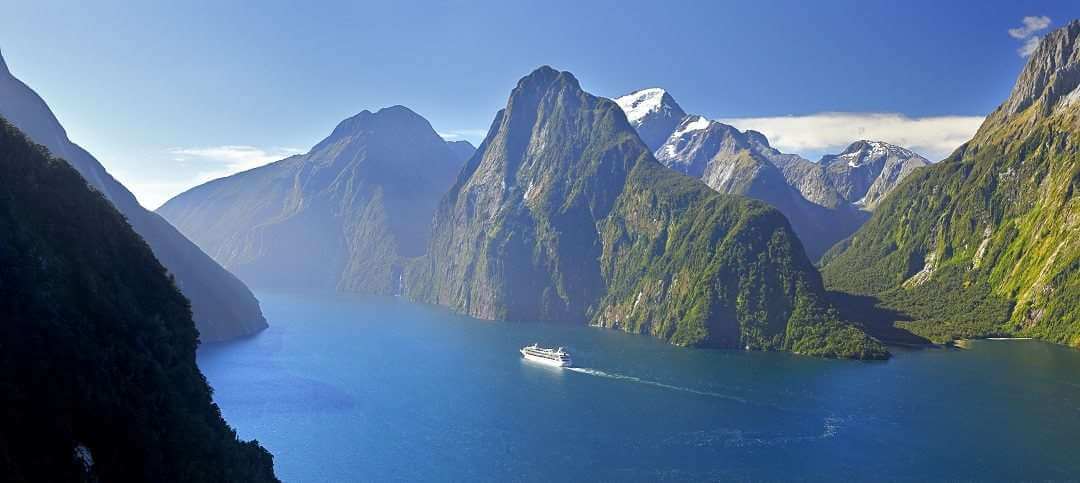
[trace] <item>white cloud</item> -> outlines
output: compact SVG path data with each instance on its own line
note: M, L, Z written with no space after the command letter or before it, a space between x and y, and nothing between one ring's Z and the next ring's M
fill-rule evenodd
M833 112L796 116L718 119L743 130L750 129L764 133L773 146L784 152L799 153L811 159L816 158L809 153L837 153L854 141L865 139L883 141L909 148L918 152L934 162L942 159L974 135L984 118L980 116L940 116L915 118L896 113L858 113Z
M176 148L169 150L175 161L195 167L196 173L192 186L223 177L258 167L302 152L302 150L291 148L261 148L244 145L224 145L217 146L194 148Z
M436 133L445 140L450 141L468 140L475 145L479 143L487 133L487 129L461 129L457 130L450 130Z
M243 145L226 145L196 148L176 148L169 150L176 161L185 162L196 160L218 166L214 171L231 174L241 171L254 168L302 152L301 150L290 148L277 148L267 149Z
M166 155L179 165L175 169L152 173L144 171L139 173L131 173L119 170L114 175L128 187L144 207L155 209L169 199L191 188L209 181L267 164L303 152L299 149L278 147L272 148L262 148L244 145L224 145L192 148L174 148L166 151Z
M1028 57L1033 54L1035 50L1043 38L1036 36L1027 39L1020 48L1017 49L1017 53L1022 57Z
M1020 27L1008 29L1008 34L1016 39L1025 39L1037 32L1044 29L1048 28L1051 22L1050 18L1046 16L1026 16L1020 21L1023 25Z
M1021 47L1017 49L1017 53L1022 57L1027 57L1031 55L1038 46L1041 40L1041 36L1034 34L1049 27L1051 20L1048 16L1026 16L1021 20L1022 26L1009 29L1008 33L1011 37L1023 41Z

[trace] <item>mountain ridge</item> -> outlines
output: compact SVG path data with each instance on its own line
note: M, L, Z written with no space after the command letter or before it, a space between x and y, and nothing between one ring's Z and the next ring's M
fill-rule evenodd
M985 121L973 138L945 160L911 175L877 207L873 217L859 232L827 254L823 272L830 288L879 297L886 306L906 314L912 321L897 324L940 343L957 338L1002 335L1024 335L1080 347L1080 314L1075 309L1080 291L1080 207L1076 195L1080 182L1080 106L1065 101L1080 85L1080 21L1075 20L1045 36L1021 72L1011 94Z
M211 400L211 390L196 364L197 332L189 303L147 244L103 193L91 187L70 163L54 157L0 116L0 251L0 406L0 473L9 481L275 481L272 456L256 442L242 442L222 418L219 408Z
M440 195L449 186L472 149L471 144L449 143L440 138L427 120L402 105L394 105L372 112L367 109L338 123L332 132L307 152L197 186L169 200L157 210L220 262L256 287L324 289L384 295L397 294L403 259L420 255L426 246L431 214ZM318 260L296 254L318 252Z
M698 181L659 165L616 103L584 92L574 75L544 66L520 80L494 119L486 137L439 206L427 255L417 259L407 268L405 295L416 301L438 304L478 318L554 321L595 325L651 335L679 345L785 350L815 355L868 358L886 357L885 349L853 326L840 321L823 296L820 278L783 216L762 203L741 197L716 193Z
M147 240L156 255L175 277L181 290L191 301L202 339L208 342L225 340L253 334L268 327L254 296L242 282L212 260L164 219L142 207L131 193L108 173L95 157L68 139L66 131L41 97L12 74L0 57L0 114L26 134L32 140L47 147L55 155L70 163L95 189L99 191L125 215L138 234Z

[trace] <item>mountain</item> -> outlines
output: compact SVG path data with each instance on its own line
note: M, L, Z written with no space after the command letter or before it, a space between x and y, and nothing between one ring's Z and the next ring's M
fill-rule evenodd
M472 145L444 142L425 119L401 105L373 112L365 111L341 122L332 133L308 152L192 188L165 203L157 211L217 260L252 286L350 291L375 294L397 294L403 258L421 255L427 246L432 215L439 198L452 184Z
M973 138L940 163L915 171L878 205L871 220L847 242L834 248L826 257L824 272L829 285L835 289L878 297L887 306L911 320L898 324L933 340L998 335L1030 336L1080 347L1080 221L1080 68L1080 21L1074 21L1043 38L1020 75L1008 99L987 118Z
M790 158L774 163L781 167L790 183L801 191L807 199L826 206L836 206L846 202L870 211L906 177L915 170L931 164L927 159L905 148L879 141L860 140L852 144L839 154L823 156L817 164L804 160Z
M658 149L666 140L687 115L669 94L661 88L648 88L639 90L615 99L615 101L624 112L631 125L636 129L642 140L651 151Z
M256 333L267 326L256 299L244 284L212 260L162 218L142 207L125 187L113 178L91 154L69 140L65 131L44 101L31 89L12 75L0 56L0 115L16 126L32 140L47 147L54 155L67 161L97 190L116 206L132 226L147 242L158 258L170 271L184 295L190 299L202 341L218 341Z
M615 102L587 94L572 75L543 66L519 81L504 109L498 112L487 135L437 209L429 252L408 265L405 294L415 300L442 305L478 318L549 321L588 324L652 335L679 345L783 350L837 357L886 357L885 348L855 327L840 320L826 299L820 278L782 214L762 203L742 197L718 194L699 181L659 165Z
M458 141L447 141L447 145L450 149L458 163L462 165L475 153L476 149L472 144L464 140Z
M833 245L853 233L868 217L861 211L845 204L829 208L808 201L801 192L790 185L782 172L772 160L782 161L783 154L772 150L764 136L759 133L744 133L729 125L692 115L685 117L655 154L658 161L666 166L702 180L717 192L748 196L770 204L786 216L811 258L815 261Z
M94 190L72 166L31 142L10 124L0 118L0 404L0 473L5 481L275 481L271 455L256 442L240 442L211 400L211 391L196 365L197 336L189 305L148 246L100 191Z
M721 193L740 194L764 201L775 207L788 218L811 258L817 260L832 246L858 229L870 216L863 211L869 210L904 177L916 168L929 164L924 158L906 149L876 141L858 141L838 156L827 156L817 164L793 154L785 154L772 147L762 133L750 130L742 132L731 126L696 115L687 115L667 92L658 88L638 90L615 100L659 161L666 166L702 180Z

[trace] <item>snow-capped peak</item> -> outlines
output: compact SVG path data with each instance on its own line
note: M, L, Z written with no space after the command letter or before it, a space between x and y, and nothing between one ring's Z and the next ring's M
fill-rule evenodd
M890 155L903 158L921 157L909 150L895 145L879 141L862 140L852 144L842 153L838 157L845 160L850 167L860 167L865 161L879 159Z
M658 88L648 88L633 92L624 96L614 99L624 112L631 123L636 125L641 123L644 118L651 114L674 109L665 101L665 97L670 98L664 89Z

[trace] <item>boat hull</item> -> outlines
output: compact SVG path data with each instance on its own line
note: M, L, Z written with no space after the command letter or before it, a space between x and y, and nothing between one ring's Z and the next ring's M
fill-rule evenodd
M527 353L523 350L520 350L523 358L529 361L544 365L555 367L569 367L573 362L569 360L565 361L559 361L536 356Z

